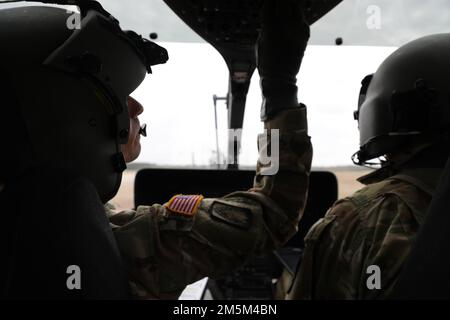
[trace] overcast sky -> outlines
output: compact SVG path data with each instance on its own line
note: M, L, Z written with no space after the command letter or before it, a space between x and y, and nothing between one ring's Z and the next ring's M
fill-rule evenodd
M378 65L398 46L426 34L449 31L450 1L444 0L423 1L419 0L346 0L312 27L312 38L300 74L300 100L309 105L310 132L315 146L314 166L351 165L350 156L358 149L358 138L357 123L351 118L355 108L361 79L367 74L375 71ZM207 163L215 147L212 94L224 95L227 90L227 70L219 54L208 45L182 44L167 44L172 57L167 65L158 67L156 73L148 78L135 94L148 107L143 119L153 123L151 130L154 135L147 140L140 161L168 161L172 164L189 163ZM143 34L158 32L160 41L203 41L193 32L160 0L133 0L133 6L118 0L103 0L104 5L121 21L123 27L132 28ZM253 165L256 159L256 135L263 128L257 119L261 101L256 74L248 98L244 127L241 163ZM219 103L219 131L222 151L226 151L226 118L225 107ZM336 37L342 37L346 46L340 47L332 46ZM176 93L168 92L167 87L172 87ZM164 110L157 109L163 100ZM162 147L159 141L165 141L167 147ZM175 132L171 131L172 126L180 130ZM372 47L352 47L356 45Z
M223 95L227 92L228 82L228 74L226 66L218 52L209 45L200 43L163 43L167 48L171 56L168 64L154 67L154 71L133 94L146 108L140 119L149 124L149 137L142 140L143 150L138 161L173 165L208 164L215 150L215 139L213 95ZM299 76L299 99L308 106L308 114L310 134L314 145L314 166L343 166L352 165L350 157L358 148L358 135L357 122L353 120L353 112L357 107L357 100L361 81L364 76L375 71L377 67L395 48L391 47L315 46L311 45L307 49ZM255 165L257 157L256 138L263 128L259 118L261 99L257 75L255 74L249 91L244 122L242 155L239 163L246 165ZM219 102L218 107L220 150L226 153L226 109L224 103Z
M345 44L356 45L398 46L416 38L427 34L450 31L450 1L446 0L357 0L345 0L331 12L312 27L312 33L311 44L329 45L334 44L335 37L342 37ZM144 34L152 32L159 32L161 41L202 41L189 28L185 26L177 16L171 12L162 0L134 0L130 1L116 0L101 0L105 7L121 20L124 26L133 28ZM372 21L379 14L381 24L380 29L374 28L372 23L368 28L367 23Z
M344 0L329 14L313 25L312 30L311 45L332 45L337 37L343 37L344 44L352 45L399 46L418 37L429 34L450 31L450 1L446 0L355 0ZM150 32L158 32L161 41L183 42L188 41L203 41L193 32L170 10L162 0L134 0L130 1L118 0L100 0L104 7L120 20L123 27L132 29L147 36ZM381 18L379 28L374 28L373 22L377 17Z

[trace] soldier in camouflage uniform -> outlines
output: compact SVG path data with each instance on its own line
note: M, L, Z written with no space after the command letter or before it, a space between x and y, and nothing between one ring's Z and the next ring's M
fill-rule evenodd
M142 81L153 65L165 62L166 54L164 49L132 32L122 30L118 22L98 5L89 1L81 11L81 29L67 29L68 15L64 9L34 6L0 10L0 38L9 48L0 52L2 79L16 89L8 91L8 97L19 98L7 109L18 113L1 119L2 123L14 125L14 130L0 128L7 138L14 131L16 141L11 139L8 148L15 157L1 157L0 188L8 189L12 181L29 170L45 165L54 168L62 168L86 179L97 193L94 198L106 204L117 192L125 162L133 161L140 152L139 134L143 133L138 118L143 109L130 95ZM270 135L278 129L279 146L278 173L271 174L273 164L258 163L253 189L236 192L219 199L205 199L200 195L176 196L164 205L153 205L115 214L107 210L117 242L109 243L111 229L103 230L113 255L119 248L128 266L133 293L139 298L176 298L187 285L204 276L216 277L229 273L256 255L269 252L285 243L295 232L306 202L312 153L310 139L307 133L306 108L297 101L296 79L310 31L297 4L289 1L278 4L273 0L268 2L258 49L258 64L264 101L261 116ZM259 140L260 153L266 157L272 149L272 138ZM85 215L99 207L86 202ZM16 123L23 124L20 130L15 127ZM68 257L77 257L71 251ZM92 281L94 286L102 281Z
M379 170L359 179L366 187L350 197L336 202L323 218L312 227L305 239L306 246L302 263L287 295L286 299L363 299L386 298L391 295L427 208L448 155L448 140L443 129L446 125L437 121L445 115L445 109L424 126L416 121L438 100L432 96L446 89L434 76L437 70L449 70L446 63L412 69L416 60L428 62L436 47L424 51L422 43L432 41L436 38L425 38L401 48L384 63L373 78L364 79L359 108L356 115L360 125L361 149L358 153L359 165L384 154L388 159ZM266 14L260 50L259 70L262 76L261 84L265 101L262 113L267 128L281 128L280 170L276 176L263 176L264 166L258 164L254 188L246 192L237 192L220 199L201 199L197 211L180 215L171 210L170 204L141 207L136 212L130 211L111 216L115 235L124 256L129 263L134 294L142 298L175 298L186 285L205 276L218 277L226 274L246 261L252 256L270 251L285 242L293 234L304 207L311 155L311 148L306 130L306 119L299 108L280 112L274 117L267 117L274 105L272 100L290 97L292 92L292 80L285 82L271 80L290 79L295 69L286 69L281 76L273 75L270 66L276 66L279 61L277 54L269 51L278 48L286 55L303 52L292 48L286 30L276 28L276 21L287 12L279 16L270 14L279 10L273 6ZM370 287L368 283L373 265L380 270L380 286ZM392 76L400 73L404 66L414 71L400 80ZM383 117L392 121L386 128L373 121ZM298 25L299 34L308 34L306 25ZM266 60L260 59L264 49L268 51ZM279 105L296 105L285 100ZM390 101L390 105L379 105L380 101ZM449 37L443 37L440 41L449 43ZM393 137L390 133L396 131L403 133ZM271 146L259 146L262 151Z
M206 276L215 278L228 274L256 255L267 253L282 245L295 234L300 217L305 207L312 156L312 148L307 131L306 108L297 101L296 79L309 35L309 28L302 18L302 13L298 5L290 2L268 1L265 8L263 30L258 45L258 67L263 95L263 105L261 116L270 135L273 129L279 129L279 171L274 175L270 173L271 165L258 161L253 188L247 191L239 191L217 199L210 199L199 196L176 196L164 205L141 206L135 211L114 212L107 206L110 219L117 242L129 269L133 292L137 298L152 299L176 299L187 285ZM271 139L263 139L264 135L260 135L258 148L262 156L267 155L267 150L272 150ZM136 101L129 103L131 119L135 119L142 109ZM126 144L122 149L127 161L134 160L126 154L137 154ZM183 206L180 201L188 201L193 205Z
M138 207L136 212L127 211L111 215L110 220L113 225L113 230L123 256L129 265L134 292L141 298L176 298L187 285L206 276L215 278L229 273L248 260L252 256L269 252L282 245L296 232L300 214L304 210L312 152L309 137L307 136L304 109L286 111L270 121L266 121L266 127L280 129L280 168L276 175L264 176L265 167L259 162L253 188L245 192L236 192L219 199L201 199L196 210L178 212L172 209L169 204ZM269 143L258 147L263 151L271 147Z
M450 51L450 34L440 34L419 39L400 48L384 61L375 74L363 79L359 108L355 115L359 122L361 144L357 164L365 164L368 160L385 155L386 159L379 170L359 179L366 187L347 198L337 201L324 217L311 228L305 239L306 246L302 263L288 294L287 299L376 299L389 298L392 294L417 233L423 221L435 189L449 155L450 109L448 99L449 92L447 75L450 70L450 62L440 54ZM378 272L378 285L373 286L374 272Z

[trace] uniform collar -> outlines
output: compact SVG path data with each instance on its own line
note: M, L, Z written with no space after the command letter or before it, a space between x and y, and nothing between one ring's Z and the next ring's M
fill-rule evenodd
M392 176L396 173L391 166L386 166L362 176L358 178L357 177L357 181L365 185L367 185L379 182L388 178Z
M357 179L360 183L367 185L379 182L388 178L394 178L406 181L415 185L419 188L425 191L430 194L432 194L436 188L444 169L445 168L431 168L427 167L407 168L403 168L399 170L394 170L392 167L386 166L368 174L361 177Z

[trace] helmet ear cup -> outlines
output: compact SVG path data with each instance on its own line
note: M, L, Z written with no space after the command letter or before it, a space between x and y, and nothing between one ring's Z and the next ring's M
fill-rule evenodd
M361 82L361 87L358 99L358 108L354 113L354 119L357 120L359 119L359 115L360 109L362 105L365 101L368 89L373 78L374 74L368 74Z
M110 112L110 108L106 105L85 81L70 74L39 67L34 70L29 69L28 76L24 81L22 87L24 91L20 93L22 114L27 127L37 163L48 166L70 170L89 179L96 187L102 200L106 202L116 194L121 182L121 172L117 171L114 157L120 153L120 146L115 138L116 125L115 118ZM32 86L37 81L41 82L39 86Z

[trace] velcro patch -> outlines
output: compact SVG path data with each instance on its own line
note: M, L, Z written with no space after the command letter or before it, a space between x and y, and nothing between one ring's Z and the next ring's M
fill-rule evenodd
M203 195L177 195L172 197L170 201L165 205L165 208L171 211L171 212L189 216L195 216L196 213L200 204L203 199Z
M210 213L212 217L235 227L241 228L246 230L251 227L252 219L252 213L250 209L228 204L223 203L219 202L214 202L210 209Z

